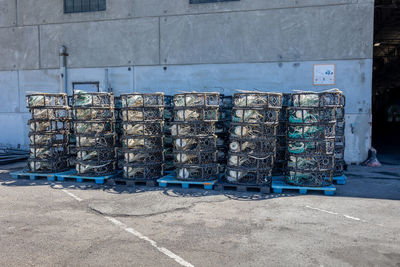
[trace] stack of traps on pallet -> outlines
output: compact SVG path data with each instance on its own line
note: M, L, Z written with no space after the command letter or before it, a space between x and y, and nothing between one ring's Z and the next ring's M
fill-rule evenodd
M63 94L32 93L27 95L27 102L29 110L32 116L28 123L29 127L30 153L30 157L28 160L28 168L30 172L59 172L68 169L68 158L69 154L68 149L70 125L70 111L69 111L67 95Z
M282 105L282 94L276 93L250 92L242 92L234 95L234 106L232 110L232 121L230 131L230 136L227 169L225 174L225 178L228 183L243 184L270 185L272 178L272 173L276 152L276 146L277 130L280 112Z
M335 135L337 112L337 108L341 106L342 96L341 91L329 91L321 93L307 92L302 92L291 94L291 105L288 109L288 137L287 141L288 153L288 160L286 174L286 182L292 185L305 186L326 186L331 184L335 165Z
M164 156L163 144L164 130L164 124L163 120L164 112L164 97L163 93L146 94L138 93L121 95L122 109L122 129L123 133L122 140L122 151L124 156L123 169L123 174L124 178L133 179L155 179L163 176Z
M73 110L72 114L73 118L73 126L76 139L76 146L77 156L75 162L76 170L78 175L95 176L103 175L115 171L117 155L116 154L116 131L115 127L116 123L114 109L114 96L110 93L89 93L81 91L75 91L72 100Z
M173 122L171 128L171 135L173 139L173 150L176 178L182 180L201 181L214 179L218 173L217 154L217 137L215 134L215 124L218 120L219 112L219 93L183 93L174 96L174 113Z

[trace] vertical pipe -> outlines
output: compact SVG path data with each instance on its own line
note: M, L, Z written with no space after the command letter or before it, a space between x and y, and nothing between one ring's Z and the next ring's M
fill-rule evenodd
M60 92L68 93L67 90L67 62L66 58L68 55L66 52L66 48L65 46L61 46L59 51L59 55L60 73Z

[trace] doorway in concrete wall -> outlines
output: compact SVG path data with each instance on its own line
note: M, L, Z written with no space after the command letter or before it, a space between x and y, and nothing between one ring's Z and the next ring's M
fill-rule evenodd
M373 113L372 146L378 150L378 158L382 163L391 164L400 164L400 0L375 0L374 53L373 78L373 94L372 99Z

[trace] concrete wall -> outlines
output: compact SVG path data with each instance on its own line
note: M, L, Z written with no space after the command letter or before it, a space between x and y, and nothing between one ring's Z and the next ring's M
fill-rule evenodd
M221 3L191 5L188 0L107 0L107 11L102 12L63 14L63 0L0 0L0 101L5 104L0 107L0 125L4 126L0 131L0 145L27 147L28 143L26 122L29 117L25 104L25 95L27 91L59 92L58 47L65 45L68 51L68 92L72 92L72 82L83 81L99 81L102 91L111 86L116 94L135 91L163 91L170 95L179 91L204 90L231 94L237 89L257 89L271 91L289 92L294 89L321 90L337 87L344 91L347 97L346 160L350 162L359 162L365 159L370 142L371 91L373 28L373 0L245 0ZM313 64L336 64L336 86L312 86ZM107 67L109 86L105 84L105 71Z

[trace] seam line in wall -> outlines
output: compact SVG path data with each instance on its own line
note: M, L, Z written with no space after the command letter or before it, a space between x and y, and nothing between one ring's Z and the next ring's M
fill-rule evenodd
M159 48L158 46L159 50L158 48L159 60L159 65L161 65L161 17L159 17L158 22L158 37L159 41L158 39L159 43L158 41Z
M372 58L351 58L347 59L318 59L312 60L314 59L295 60L267 61L258 61L236 62L208 63L194 63L160 64L138 64L134 66L141 67L147 67L168 66L180 66L203 65L219 65L242 64L254 64L277 63L289 63L293 62L297 63L308 62L315 62L338 61L343 61L366 60L372 60ZM79 67L75 66L68 69L74 69L95 68L110 68L125 67L129 67L133 65L107 65L105 66L85 66ZM42 68L24 69L20 70L48 70L59 69L59 67L40 67ZM0 69L0 71L16 71L16 69Z
M17 70L17 82L18 98L18 113L21 113L21 108L20 101L21 97L20 88L20 72L21 71Z
M40 25L38 25L38 59L39 69L41 69L41 42L40 38L41 40L40 33Z
M148 18L151 19L151 18L170 17L189 16L208 15L225 13L232 13L265 11L271 10L292 9L303 9L307 8L328 7L338 6L361 5L369 5L372 3L359 3L347 3L331 4L325 5L303 6L280 7L270 8L259 9L239 10L221 11L209 12L186 14L156 15L152 16L141 16L135 17L117 18L103 19L81 20L75 21L53 22L49 22L45 24L32 24L20 25L23 26L27 26L48 25L67 24L80 23L84 23L108 21L118 21L131 20ZM0 26L0 28L11 28L16 26Z

